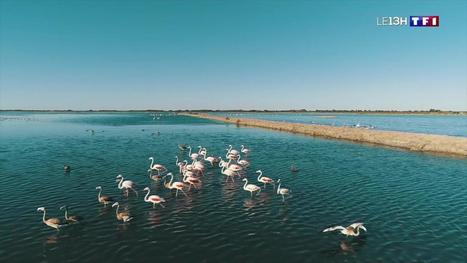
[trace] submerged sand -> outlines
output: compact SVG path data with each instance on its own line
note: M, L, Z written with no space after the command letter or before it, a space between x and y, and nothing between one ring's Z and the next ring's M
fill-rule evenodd
M452 154L467 157L467 138L441 135L391 131L373 130L361 128L347 127L338 127L322 125L295 123L244 118L238 118L212 115L203 113L182 113L184 115L236 124L240 126L247 126L264 128L307 135L361 142L387 146L400 148L413 151Z

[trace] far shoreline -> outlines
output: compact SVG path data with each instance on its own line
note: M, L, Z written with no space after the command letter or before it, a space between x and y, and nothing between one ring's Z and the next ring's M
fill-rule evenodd
M428 115L451 116L467 116L467 111L449 111L433 110L423 111L419 110L407 111L397 111L375 110L187 110L189 109L181 110L163 110L155 109L133 110L52 110L34 109L30 110L20 109L5 109L7 110L0 109L0 112L27 112L50 113L124 113L128 112L133 113L151 113L158 112L181 113L195 112L208 113L228 113L233 114L237 113L241 114L244 113L267 114L292 114L290 113L299 114L350 114L373 115Z

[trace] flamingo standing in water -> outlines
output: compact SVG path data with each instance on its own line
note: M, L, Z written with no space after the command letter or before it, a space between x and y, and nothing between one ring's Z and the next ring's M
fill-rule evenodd
M278 184L277 194L280 194L282 197L283 202L285 201L285 197L283 196L288 195L290 194L290 190L286 188L281 188L281 179L278 179L277 182L279 185Z
M46 220L45 218L46 216L46 211L44 207L40 207L36 210L39 212L43 212L43 223L52 228L59 230L59 229L67 224L66 221L62 220L58 218L50 218Z
M169 173L164 177L168 176L172 177L171 178L169 182L163 185L167 188L173 190L171 189L176 189L176 198L178 195L178 191L181 191L186 197L187 195L183 189L185 185L181 182L173 182L173 177L174 177L172 173Z
M220 162L220 157L214 157L212 156L206 157L207 153L206 151L203 155L204 162L205 161L206 161L210 163L213 168L214 166L214 164L216 164Z
M187 170L184 174L183 178L183 182L187 183L189 184L189 188L188 191L190 191L192 186L196 189L198 189L197 185L201 183L201 179L200 181L198 178L191 176L194 174L188 171Z
M96 190L99 190L98 197L98 202L103 204L106 205L112 202L113 202L113 198L109 196L103 195L101 195L102 189L102 187L97 185Z
M244 145L241 145L241 152L245 154L247 157L249 155L250 151L247 147L246 149Z
M77 215L72 215L68 216L68 210L67 206L63 206L59 208L61 209L59 210L65 210L65 216L64 214L65 220L69 223L76 223L83 220L83 218L81 216Z
M235 155L239 155L241 153L237 150L231 148L234 146L230 145L229 144L229 149L228 147L226 157L227 159L229 154Z
M159 175L164 172L167 171L166 167L160 164L154 164L154 157L149 157L149 160L151 160L151 165L150 163L149 169L152 170L157 171L158 175Z
M354 223L347 227L339 226L330 227L323 230L323 232L327 232L332 231L339 230L341 234L348 236L359 236L360 234L360 229L365 230L363 231L367 232L367 230L364 226L363 223Z
M165 199L157 195L149 195L150 193L150 189L149 187L145 187L143 191L147 191L147 193L144 199L145 202L149 202L153 204L153 208L155 208L155 205L158 204L162 207L165 208L165 207L162 203L166 202L165 201Z
M253 192L256 192L256 195L260 193L261 192L261 188L259 186L252 184L248 184L248 182L247 178L244 178L243 180L245 183L243 187L243 188L245 191L249 191L251 195L252 198L253 196Z
M241 160L241 156L239 155L237 160L236 162L244 168L247 168L250 164L249 162L245 160Z
M111 206L113 207L117 206L116 211L116 216L117 220L124 221L122 222L127 222L133 219L134 218L130 216L129 212L125 211L121 212L119 212L119 208L120 206L118 202L116 202Z
M191 146L188 146L189 151L188 155L192 160L196 160L198 158L199 154L197 153L192 153L192 149Z
M229 176L231 179L233 183L234 181L234 176L237 175L238 175L238 173L230 169L225 166L224 166L221 171L221 173L227 176L226 181L227 183Z
M272 184L275 189L274 182L274 180L268 177L262 176L262 174L263 174L261 170L259 170L255 172L260 174L259 175L257 179L257 181L262 183L264 184L264 188L266 188L266 184Z
M138 194L136 190L134 189L136 185L135 184L133 181L128 180L124 180L123 176L121 174L116 177L117 180L115 181L119 182L118 187L120 189L125 189L127 197L129 193L130 188L138 197Z

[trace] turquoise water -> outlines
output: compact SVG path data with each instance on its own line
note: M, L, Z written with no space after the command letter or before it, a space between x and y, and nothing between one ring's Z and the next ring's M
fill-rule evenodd
M417 115L377 114L351 114L329 113L228 113L222 112L217 114L233 117L238 117L262 119L276 121L282 121L325 125L338 126L353 126L358 124L362 126L371 127L375 129L410 132L456 136L460 136L467 137L467 115Z
M302 136L260 129L245 128L186 117L164 114L156 121L148 113L68 114L2 113L0 124L0 181L2 188L0 226L0 262L282 262L464 262L467 257L467 160ZM254 183L256 169L262 169L266 176L282 179L284 186L293 190L292 196L285 202L269 188L253 199L242 188L241 180L226 183L219 169L208 169L201 189L176 197L158 183L151 181L147 176L148 157L152 156L176 173L175 155L187 156L176 147L180 143L206 146L212 154L223 155L228 144L234 144L237 149L244 143L251 149L251 165L246 176ZM36 207L45 206L50 216L61 216L58 207L68 205L71 213L83 216L85 222L56 231L44 225ZM97 204L95 188L102 185L105 194L113 196L134 215L134 220L126 224L117 222L113 209ZM324 228L337 224L347 225L354 222L364 222L369 231L358 238L347 238L335 233L321 233ZM116 185L115 176L120 173L136 183L140 196L124 197ZM142 197L145 185L167 200L166 207L153 209ZM293 161L301 171L294 174L288 170ZM68 175L63 172L63 164L70 164L73 169ZM96 131L93 136L87 129Z

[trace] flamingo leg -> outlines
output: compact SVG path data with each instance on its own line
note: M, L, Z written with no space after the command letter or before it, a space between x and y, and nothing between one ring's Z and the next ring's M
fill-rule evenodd
M176 198L178 195L178 191L180 190L176 189Z
M138 198L138 193L135 189L131 188L133 190L131 191L135 191L134 192Z
M283 194L282 197L283 202L285 202L285 199Z
M180 189L181 192L187 197L188 197L185 191Z
M153 208L155 208L155 203L153 203Z
M250 190L251 198L253 198L253 192L251 191Z
M234 182L234 177L232 176L230 176L232 182Z
M165 208L165 206L161 203L158 204L163 208Z

